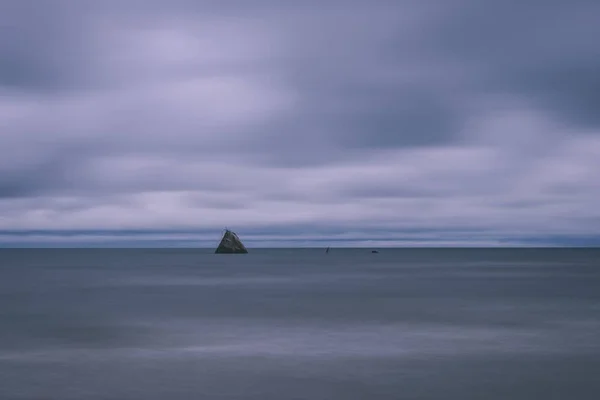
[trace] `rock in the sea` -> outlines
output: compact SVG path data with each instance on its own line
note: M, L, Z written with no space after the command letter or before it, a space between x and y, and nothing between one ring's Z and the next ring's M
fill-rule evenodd
M244 254L248 253L248 251L243 244L235 232L226 229L222 239L219 245L215 251L216 254Z

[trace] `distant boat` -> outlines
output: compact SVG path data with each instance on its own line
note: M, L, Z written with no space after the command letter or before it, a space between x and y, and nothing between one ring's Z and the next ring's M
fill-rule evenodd
M216 250L215 249L215 254L244 254L248 253L248 251L241 241L236 233L226 228L223 236Z
M324 252L327 254L329 252L330 248L331 247L327 247L326 251Z
M371 253L380 253L376 250L372 250Z

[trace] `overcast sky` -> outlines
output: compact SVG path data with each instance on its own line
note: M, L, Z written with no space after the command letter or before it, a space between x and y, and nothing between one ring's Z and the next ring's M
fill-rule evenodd
M321 239L330 244L410 245L450 245L585 244L600 243L600 4L597 0L301 0L137 0L0 0L0 244L130 243L215 244L226 225L253 245L310 245Z

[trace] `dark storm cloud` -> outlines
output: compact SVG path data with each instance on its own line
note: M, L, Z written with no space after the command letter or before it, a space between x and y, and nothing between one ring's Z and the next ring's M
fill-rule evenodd
M114 19L127 25L128 21L151 25L159 19L219 16L248 19L271 28L287 50L275 55L270 73L284 76L298 95L297 110L286 120L288 133L264 131L268 144L273 134L286 136L288 144L296 144L298 137L313 134L319 137L331 136L335 145L349 148L427 145L447 138L456 132L458 125L451 99L441 90L426 83L427 74L413 82L411 77L380 79L378 69L384 67L392 73L405 65L398 60L415 55L413 51L406 55L394 47L399 35L404 35L402 12L424 19L428 11L413 12L416 3L398 6L393 2L380 2L375 5L363 1L333 2L320 6L262 1L249 8L240 2L159 2L144 2L143 8L136 2L110 2L100 5L88 2L42 1L39 7L9 1L5 14L9 28L0 52L7 61L3 66L2 83L6 86L39 91L75 88L96 88L114 85L98 69L99 57L93 53L98 40L102 41L102 32L95 32L94 18ZM144 67L140 65L127 79L136 80ZM192 67L173 73L194 73ZM206 66L196 66L196 73L202 74ZM216 65L216 71L222 73L225 66ZM237 68L252 68L252 65L242 65ZM417 69L425 67L417 63L413 67ZM255 135L254 142L260 140L260 135Z
M353 149L427 146L445 144L458 140L459 134L472 115L473 98L477 96L515 96L550 113L562 123L577 126L596 126L598 110L600 48L594 42L600 35L600 24L593 21L600 13L600 6L594 1L564 2L499 2L454 1L451 6L440 3L430 8L407 3L373 5L371 10L361 9L357 2L354 11L363 11L363 19L355 23L341 11L324 24L318 17L309 16L304 23L312 29L302 34L292 31L292 49L299 51L286 68L300 99L296 119L290 119L287 128L292 134L270 133L272 142L294 146L284 157L272 154L275 163L291 161L298 165L297 149L305 149L304 162L327 162L328 144L333 142L335 148ZM417 23L409 29L401 14L411 11ZM337 159L334 150L329 159Z
M306 132L301 137L312 134L324 144L329 140L337 147L353 149L426 146L451 141L457 133L464 115L452 93L454 84L451 67L445 71L431 66L427 58L422 58L418 49L406 45L406 38L431 23L432 9L416 3L378 3L366 8L366 2L355 2L329 13L329 18L325 19L316 14L306 17L298 29L292 24L290 36L291 49L298 52L289 57L286 73L299 95L298 113L304 124L299 127ZM449 80L444 82L440 77L445 74Z
M7 0L0 3L0 83L0 88L39 92L55 92L72 88L85 83L86 68L90 67L86 63L86 37L85 14L81 14L77 4L66 1L51 1L45 0L30 2Z
M68 178L76 169L78 164L77 159L69 154L61 154L67 157L51 157L39 159L34 159L26 163L25 166L11 171L4 170L0 177L0 200L4 198L29 197L55 192L58 190L66 190L69 186Z
M306 92L306 105L302 110L305 123L312 127L319 137L329 136L334 143L345 148L352 149L428 146L434 144L443 144L451 141L461 127L461 119L464 115L460 107L452 104L452 98L442 89L424 87L417 85L392 82L368 83L369 77L355 77L342 83L337 87L333 87L325 82L312 92ZM331 76L331 80L340 79Z
M597 44L597 39L600 35L600 3L594 0L558 1L523 1L484 2L468 0L463 2L452 17L445 18L442 23L429 33L427 42L432 44L433 49L448 58L457 60L473 70L473 86L481 91L518 94L561 118L565 122L587 127L597 127L600 122L597 111L600 106L600 80L597 73L600 69L600 48Z

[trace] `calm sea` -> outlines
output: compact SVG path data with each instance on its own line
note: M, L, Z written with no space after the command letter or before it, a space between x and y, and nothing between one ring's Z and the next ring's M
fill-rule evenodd
M580 249L383 249L372 255L369 249L333 249L326 255L323 249L253 250L248 255L214 255L208 250L0 250L0 400L21 399L142 399L254 399L259 400L314 399L341 400L364 399L512 399L600 399L600 250Z

